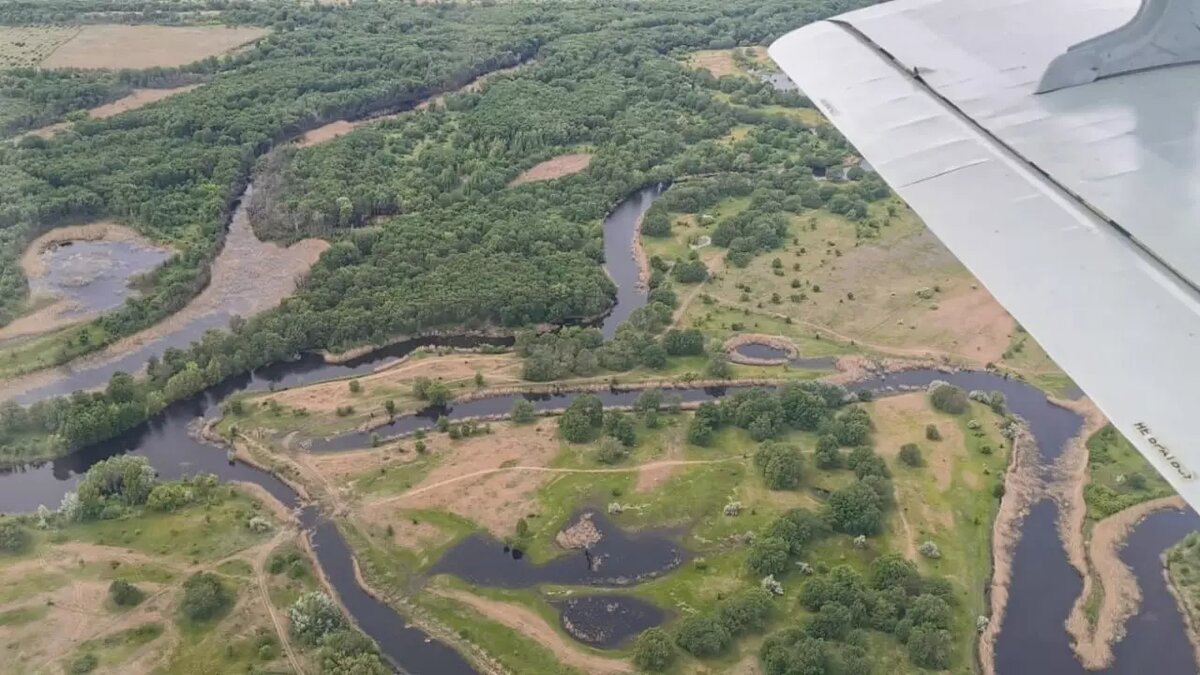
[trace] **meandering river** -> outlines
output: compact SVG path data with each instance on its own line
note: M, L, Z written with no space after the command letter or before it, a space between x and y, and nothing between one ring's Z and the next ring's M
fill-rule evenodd
M187 473L212 472L223 479L256 482L286 504L301 506L297 495L277 477L240 462L228 463L224 451L196 440L189 431L199 418L215 416L221 400L235 392L301 384L372 371L378 363L404 354L421 345L450 342L466 347L486 340L413 340L343 364L329 364L312 355L227 380L193 398L173 404L153 419L120 437L55 461L0 472L0 512L29 512L41 504L55 507L84 471L98 460L130 451L147 456L163 478L172 479ZM1023 535L1015 553L1012 592L997 647L997 671L1005 675L1054 674L1083 672L1071 654L1063 622L1082 583L1068 563L1055 529L1056 506L1050 501L1038 503L1023 522ZM1124 554L1143 588L1144 600L1139 613L1129 621L1125 638L1116 645L1116 661L1110 672L1153 672L1167 675L1196 673L1180 617L1164 586L1157 559L1162 550L1199 525L1200 519L1192 512L1154 514L1137 527ZM475 672L461 654L408 625L403 617L365 592L355 580L351 552L335 526L309 505L300 510L302 524L310 530L318 563L358 625L378 643L386 656L398 667L413 674L454 674ZM1006 395L1010 409L1028 420L1046 468L1083 425L1077 414L1049 403L1044 395L1032 386L989 373L921 371L902 372L853 385L885 392L894 387L922 387L935 379L947 380L969 389L1000 390ZM638 267L631 255L637 220L654 196L643 191L611 213L605 228L609 272L621 289L637 288ZM481 399L397 419L395 432L431 426L438 415L459 418L507 412L518 395ZM515 587L539 582L542 574L532 566L510 565L502 569L455 563L450 557L444 569L482 582ZM665 548L647 557L622 556L620 576L629 578L664 566L685 553ZM644 294L625 294L605 323L606 330L646 300ZM502 555L499 542L471 537L462 544L473 555ZM318 444L316 450L329 451L366 446L363 437L350 434ZM579 568L553 561L546 567L558 581L580 582ZM542 409L567 406L575 394L526 396ZM686 401L723 397L728 389L678 389ZM599 394L607 405L630 404L637 392L610 391ZM68 378L63 390L92 385ZM582 606L562 610L574 612L602 602L592 601Z

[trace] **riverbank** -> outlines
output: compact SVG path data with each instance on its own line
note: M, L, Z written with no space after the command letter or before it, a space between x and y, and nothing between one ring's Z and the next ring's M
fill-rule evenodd
M990 589L990 611L987 625L980 633L978 644L978 660L984 675L996 675L996 643L1001 630L1013 585L1013 565L1016 548L1022 536L1021 524L1040 495L1043 483L1037 473L1038 457L1038 444L1025 423L1019 425L1011 441L1012 449L1010 462L1004 478L1004 494L992 528L993 569Z

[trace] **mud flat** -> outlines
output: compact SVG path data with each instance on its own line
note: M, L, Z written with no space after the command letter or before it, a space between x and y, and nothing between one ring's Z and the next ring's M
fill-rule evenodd
M115 371L140 372L148 359L170 347L185 348L209 329L224 329L233 316L249 317L274 307L293 292L298 281L328 247L327 241L306 239L288 247L258 240L252 229L243 203L235 210L223 249L212 264L210 284L182 310L150 328L116 342L98 353L63 368L42 371L7 382L0 390L0 398L12 397L24 404L81 389L90 389L104 386Z

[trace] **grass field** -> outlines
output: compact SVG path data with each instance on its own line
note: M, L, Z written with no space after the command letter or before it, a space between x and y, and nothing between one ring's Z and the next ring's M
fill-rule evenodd
M267 606L254 591L256 574L267 552L294 535L275 523L272 533L253 533L245 525L252 513L271 519L256 501L232 490L216 502L168 514L133 511L122 519L64 525L61 529L31 530L32 542L18 555L0 555L0 640L12 672L49 673L84 672L82 664L91 662L104 672L282 672L290 670ZM179 606L184 580L199 570L216 573L234 597L233 605L214 619L197 623L182 616ZM115 579L133 583L145 598L134 607L119 607L109 598L108 587Z
M521 549L538 563L563 554L554 538L579 508L620 503L623 511L610 517L626 530L674 527L693 560L670 574L626 589L668 611L668 631L687 614L713 611L722 598L759 582L746 569L744 533L759 531L789 508L821 509L825 494L855 481L850 470L819 470L810 463L816 435L791 431L784 440L798 444L810 458L799 490L769 491L749 459L757 445L743 429L723 428L707 448L685 442L690 414L661 416L657 428L637 424L637 442L626 458L611 466L597 461L595 444L572 445L557 438L554 418L523 426L495 422L490 435L455 441L440 433L427 434L425 454L387 448L311 459L308 480L316 492L332 491L347 510L341 526L360 558L368 582L387 597L416 602L416 612L485 651L507 668L531 673L606 672L631 655L628 649L598 651L581 645L563 631L550 600L582 589L549 585L514 591L473 587L453 578L439 576L421 588L420 577L455 541L484 528L499 538L516 537L515 522L524 517L529 525ZM873 446L892 471L897 503L882 534L860 549L847 535L833 535L812 548L803 560L824 569L844 563L863 571L876 556L893 550L915 561L923 573L948 578L953 588L954 673L970 669L978 615L986 614L984 590L990 577L990 528L998 503L994 490L1004 474L1009 452L994 413L978 403L960 417L934 411L920 392L881 399L866 405L874 422ZM749 635L720 657L702 660L683 656L671 672L694 673L756 669L760 635ZM912 672L903 644L888 634L870 632L871 655L879 671ZM786 592L766 633L805 621L807 614L796 605L805 577L793 572L781 577ZM898 462L898 447L911 441L920 445L925 463L916 469ZM942 557L928 560L915 551L926 540L937 544ZM735 500L743 505L738 517L724 515L724 506ZM943 440L926 441L927 424L937 425ZM522 468L544 466L550 475Z
M1174 494L1174 490L1150 463L1113 426L1109 425L1094 434L1087 440L1089 481L1084 490L1088 516L1091 520L1099 520L1138 503Z
M878 219L887 222L877 238L860 238L855 223L820 210L793 217L787 246L759 255L744 269L722 269L722 250L700 250L715 273L699 292L699 302L689 302L682 323L713 331L738 324L745 329L771 321L786 326L776 332L784 336L828 339L841 343L846 350L862 349L894 356L947 358L979 365L997 361L1009 346L1016 323L902 203L894 200L872 206ZM649 253L675 257L710 229L697 224L692 214L671 214L676 226L672 239L664 241L645 240ZM714 217L738 211L743 200L726 200L715 210ZM730 310L743 313L740 320L717 312Z

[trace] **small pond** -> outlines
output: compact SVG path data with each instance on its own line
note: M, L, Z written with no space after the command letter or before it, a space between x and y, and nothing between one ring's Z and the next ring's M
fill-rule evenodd
M448 550L431 570L432 574L452 574L472 584L505 588L525 588L540 584L588 585L621 587L631 585L674 569L684 561L686 553L669 531L626 532L596 511L585 508L569 521L574 524L584 517L589 517L600 535L599 541L586 549L568 551L543 564L535 564L518 549L514 549L487 535L477 533L469 536Z
M62 315L75 318L94 315L118 308L135 292L128 284L136 277L154 269L171 257L170 251L141 243L129 241L69 241L53 245L40 254L47 273L30 279L31 293L35 296L51 296L67 300L72 306Z
M630 596L610 594L598 594L573 597L552 603L560 612L560 621L564 630L576 640L597 648L617 648L647 629L660 625L665 620L666 614L661 608L649 602Z
M836 365L837 357L791 357L788 351L770 345L759 343L746 343L735 348L735 353L746 358L761 360L787 360L788 364L794 367L809 369L833 369Z

